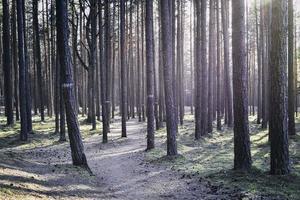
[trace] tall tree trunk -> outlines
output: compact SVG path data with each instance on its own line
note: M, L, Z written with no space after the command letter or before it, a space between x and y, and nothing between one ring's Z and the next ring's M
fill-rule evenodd
M17 36L17 29L16 25L17 21L16 16L16 1L12 1L12 11L11 15L12 15L11 19L12 29L12 53L14 72L14 102L16 117L16 121L19 121L20 119L19 106L19 97L18 86L19 82L18 77L18 63Z
M26 89L27 89L25 76L26 76L25 56L24 47L24 32L23 25L24 27L24 22L23 17L24 19L23 4L23 0L17 0L17 14L18 34L18 47L19 67L19 82L20 112L20 118L21 124L20 139L23 141L27 141L28 137L28 128L27 113L27 109L26 104L27 106L26 100L27 102Z
M233 84L234 118L234 170L249 170L251 166L250 139L249 134L248 109L248 78L246 61L245 42L245 0L237 0L232 2L232 8L235 12L232 13L232 37L234 38L232 41L233 72Z
M42 64L41 59L40 38L39 31L38 12L38 0L33 0L32 4L33 6L33 23L35 39L35 51L37 70L38 84L38 88L40 108L41 121L45 121L44 114L44 104L43 85Z
M153 149L154 147L154 67L154 63L153 56L154 58L153 49L153 1L151 0L147 0L146 3L146 16L145 21L146 43L146 66L147 88L147 140L147 150Z
M103 143L107 143L107 132L108 134L107 120L106 99L106 79L107 81L106 72L106 66L105 66L103 49L104 45L103 34L102 11L102 6L101 2L103 1L98 1L99 17L99 49L100 63L99 61L100 68L100 72L101 92L101 97L102 115L102 119L103 139Z
M201 22L200 20L201 16L200 7L200 3L199 1L195 1L196 22L195 29L196 27L195 40L195 56L194 54L195 60L195 96L196 94L195 101L195 138L196 140L200 139L201 135L201 126L202 128L201 113L202 106L201 101L201 85L202 81L201 70L201 52L200 48L201 30Z
M261 119L262 105L262 98L261 100L262 94L261 80L262 78L262 55L261 50L262 52L261 45L261 38L260 31L262 31L261 29L259 32L258 14L257 1L255 0L255 11L256 29L256 45L257 49L256 53L257 57L257 70L258 68L257 77L257 81L258 79L257 86L257 118L256 123L259 124L261 123Z
M222 15L223 35L224 43L224 70L225 78L224 76L225 82L224 87L225 89L227 114L228 119L227 124L230 127L232 127L233 118L232 115L232 97L231 84L229 64L229 42L228 19L229 8L228 4L229 4L228 0L222 0L222 7L221 11Z
M207 108L208 104L208 92L207 88L208 82L207 76L208 72L207 63L207 38L206 29L207 19L206 15L207 11L207 2L206 0L202 0L201 3L201 70L202 82L201 86L202 90L201 97L201 102L202 106L201 113L201 127L202 125L201 131L201 135L206 135L207 133L207 122L208 116L207 118L208 112Z
M210 134L211 133L213 129L212 125L214 108L213 107L213 96L214 92L213 83L213 74L215 66L215 61L214 63L215 57L215 15L214 0L210 0L210 5L209 32L209 60L208 85L208 121L207 130Z
M13 110L13 96L12 89L13 91L12 84L12 70L10 50L10 44L11 46L10 39L10 24L9 26L10 21L9 8L9 3L7 0L3 0L2 2L3 12L3 33L2 37L3 41L3 65L4 87L5 107L5 112L7 120L7 125L11 125L14 123Z
M120 0L120 49L121 69L121 104L122 124L122 137L127 137L126 125L127 107L127 103L126 99L127 95L126 73L125 50L125 0Z
M220 23L219 25L220 19L219 13L220 13L219 9L220 5L219 1L216 1L216 5L217 21L217 129L220 130L222 129L221 118L222 113L221 108L222 101L221 96L221 62L220 57L221 59L220 50L221 47L220 42Z
M170 36L172 31L171 26L172 21L170 13L170 2L173 0L161 0L161 14L162 36L162 43L164 74L165 98L166 113L167 135L167 155L172 156L177 154L177 145L176 141L177 129L176 117L174 102L174 97L172 85L172 78L171 74L172 70L172 39Z
M105 35L104 33L105 41L105 58L106 78L106 102L105 100L106 106L106 113L107 117L106 120L106 124L108 129L107 131L109 132L110 123L111 111L111 23L111 19L110 14L111 16L110 9L110 2L109 0L105 0Z
M287 109L287 102L286 97L287 93L286 76L287 57L286 56L287 42L286 44L287 30L287 2L284 0L273 0L271 8L272 9L271 30L270 37L271 35L270 61L269 59L270 69L270 85L269 89L270 93L269 98L270 105L269 114L270 123L269 125L269 129L271 148L271 174L281 175L290 173L289 151L288 146L288 132Z
M68 22L67 1L56 0L57 24L57 34L58 48L60 61L62 86L64 102L65 102L66 116L67 124L68 128L68 132L72 154L73 165L77 165L87 167L87 162L85 154L81 136L79 128L79 124L77 118L75 104L74 85L72 77L72 67L70 49L68 43Z
M26 31L27 31L26 27L25 2L24 0L22 2L23 21L23 27L22 25L23 30L24 40L24 49L25 67L25 72L26 90L26 105L27 123L27 127L28 133L32 133L32 121L31 106L32 108L31 101L31 86L30 67L28 51L27 44L27 35Z
M288 131L290 135L294 135L296 134L295 125L295 95L294 66L294 17L293 0L289 0L288 3Z

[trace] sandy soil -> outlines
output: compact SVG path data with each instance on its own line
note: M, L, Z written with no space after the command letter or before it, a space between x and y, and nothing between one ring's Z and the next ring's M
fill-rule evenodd
M85 140L84 143L89 165L95 176L92 176L82 168L72 167L69 147L68 143L58 144L40 148L35 148L27 150L17 150L13 148L0 149L0 158L3 158L0 163L0 194L3 194L0 199L89 199L172 199L242 199L242 194L238 191L233 192L225 189L221 186L217 186L198 176L185 175L167 168L159 164L149 163L145 160L146 153L145 123L139 123L135 120L128 121L128 138L121 138L120 122L117 121L111 125L111 131L108 144L102 144L102 135L95 135Z

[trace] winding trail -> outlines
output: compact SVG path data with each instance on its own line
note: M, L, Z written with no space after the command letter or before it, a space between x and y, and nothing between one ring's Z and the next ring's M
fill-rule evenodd
M71 153L68 143L59 144L25 150L20 150L17 148L4 148L0 149L0 158L4 158L0 163L0 188L15 191L14 195L0 196L0 200L17 199L95 199L141 200L179 199L229 199L221 195L215 193L209 183L190 176L185 176L158 164L149 163L145 160L146 152L146 123L140 123L134 119L127 122L127 126L128 138L121 138L120 119L111 124L111 133L109 133L109 140L107 144L102 144L102 135L94 135L84 140L85 149L89 165L95 176L91 176L86 171L71 165ZM156 140L157 145L161 145L164 141Z

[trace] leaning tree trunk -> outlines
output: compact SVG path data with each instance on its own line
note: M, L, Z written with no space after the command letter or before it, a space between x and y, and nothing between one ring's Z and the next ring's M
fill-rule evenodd
M60 61L62 86L64 102L65 102L66 116L69 137L72 155L73 164L76 165L87 167L87 162L85 154L83 145L76 113L76 108L74 90L74 85L72 77L72 69L71 56L68 41L68 22L67 1L60 0L56 0L57 24L57 34L58 48Z
M289 153L288 144L288 132L287 109L287 101L286 97L287 93L286 76L287 57L286 54L287 45L286 41L287 33L287 26L286 22L287 16L287 5L285 0L273 0L272 3L271 31L270 35L271 43L269 65L270 74L269 101L269 129L271 148L271 174L280 175L290 173Z

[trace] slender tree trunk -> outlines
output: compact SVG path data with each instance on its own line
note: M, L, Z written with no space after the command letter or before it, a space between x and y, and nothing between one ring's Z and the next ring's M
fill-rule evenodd
M161 12L162 34L162 43L164 74L165 98L166 113L167 133L167 155L172 156L177 155L177 145L176 141L177 129L176 117L174 102L174 97L172 85L172 78L171 74L172 70L172 39L170 36L172 31L171 26L172 20L170 14L170 0L161 0Z
M220 18L219 13L220 13L219 9L220 5L219 1L216 1L216 5L217 21L217 129L220 130L222 129L221 118L222 113L221 108L222 101L221 96L221 70L220 49L221 48L220 41L220 26L219 21L220 23Z
M210 134L211 133L213 128L212 125L214 108L213 107L213 96L214 92L213 83L213 74L215 66L215 61L214 63L215 58L214 54L215 50L215 15L214 0L210 0L210 12L209 31L209 60L208 85L208 121L207 130Z
M295 125L295 95L294 66L294 30L293 32L294 26L294 17L293 0L289 0L288 3L288 131L290 135L294 135L296 134Z
M232 127L233 122L232 109L232 96L230 76L229 61L229 43L228 20L229 7L228 6L228 0L222 0L222 10L221 8L222 14L223 36L224 42L224 70L225 78L224 76L225 81L224 88L225 86L226 103L227 111L227 115L228 119L227 123L229 127Z
M5 113L7 120L6 124L11 126L14 122L13 111L13 101L12 74L12 70L10 50L11 45L10 40L10 24L9 26L10 21L9 8L9 3L7 0L3 0L2 2L3 12L3 19L2 17L3 23L3 33L2 37L3 41L3 50L4 48L3 55L3 66L4 86L5 107Z
M23 30L24 40L24 49L25 67L25 72L26 90L26 105L27 123L27 127L28 133L33 133L32 130L32 121L31 106L32 108L31 101L31 86L30 67L28 51L27 44L26 22L25 7L25 1L23 0L22 3L23 21L23 27L22 25Z
M153 49L153 1L151 0L147 0L146 3L146 16L145 21L146 43L146 59L147 91L147 144L147 150L153 149L154 147L154 70L153 65L154 67L153 56L154 58Z
M125 0L120 0L120 49L121 69L121 104L122 124L122 137L127 137L126 125L127 107L127 103L126 99L127 93L126 74L125 57Z
M202 107L201 100L201 85L202 81L201 70L201 51L200 47L201 31L201 22L200 20L201 16L200 7L200 3L199 1L195 1L196 20L197 22L195 28L196 28L195 43L195 92L195 96L196 94L195 101L195 140L199 140L202 134L201 129L202 125L201 114Z
M26 104L27 106L26 100L27 102L26 89L27 89L25 76L26 76L25 56L24 47L24 32L23 25L24 27L24 22L23 17L24 19L23 4L23 0L17 0L17 14L18 34L18 47L19 67L19 87L20 107L20 118L21 124L20 139L23 141L27 141L28 137L28 128L27 113L27 109Z
M17 29L16 25L17 21L16 16L16 1L12 1L12 15L11 19L12 29L12 56L14 71L14 102L16 117L16 121L20 121L19 104L19 97L18 86L19 82L18 77L18 63L17 36Z
M109 0L105 0L105 36L105 58L106 78L106 102L105 100L106 106L106 116L107 114L106 124L108 129L107 131L109 132L110 123L111 113L111 23L111 19L110 14L111 16L110 7L110 2Z
M33 6L33 21L35 40L35 52L37 69L38 85L39 100L40 106L39 105L40 109L41 121L45 121L44 114L44 104L43 85L42 64L41 59L41 57L40 40L39 31L38 12L38 0L33 0L32 4Z

